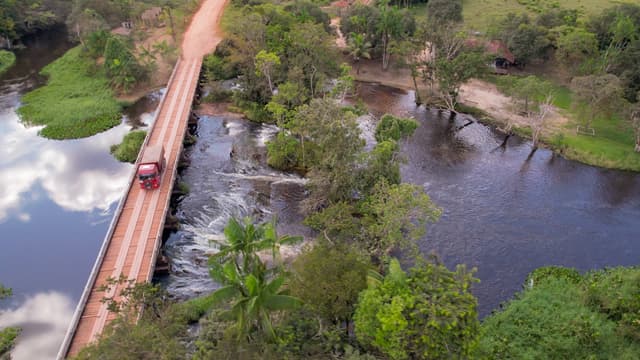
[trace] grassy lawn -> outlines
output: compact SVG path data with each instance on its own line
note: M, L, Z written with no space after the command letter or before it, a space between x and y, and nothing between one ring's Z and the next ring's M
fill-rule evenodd
M640 155L634 151L634 138L632 128L621 119L617 117L601 118L594 120L593 124L596 134L595 136L576 134L576 127L577 121L574 121L564 129L563 135L550 142L555 146L559 147L562 153L569 158L593 165L627 170L640 171Z
M102 70L95 69L91 61L80 56L80 46L70 50L62 57L45 67L41 73L49 77L48 84L25 95L22 99L24 105L17 110L25 123L31 125L47 125L39 132L42 136L53 139L67 139L87 137L106 130L120 123L120 114L121 106L117 101Z
M611 168L640 171L640 155L634 151L635 140L632 129L624 120L615 115L607 118L596 118L592 125L595 131L595 136L579 134L576 133L576 127L580 122L580 114L573 106L571 89L563 86L553 85L555 97L554 105L563 111L561 112L570 119L569 123L558 132L543 140L569 158L593 165ZM513 76L492 76L487 79L496 84L499 90L508 95L508 86L517 78Z
M468 29L485 33L490 25L496 22L497 19L511 12L516 13L526 12L532 15L544 8L558 5L564 8L573 9L578 9L583 17L587 17L594 14L599 14L602 10L617 4L624 3L640 3L640 0L463 0L463 15L465 24Z

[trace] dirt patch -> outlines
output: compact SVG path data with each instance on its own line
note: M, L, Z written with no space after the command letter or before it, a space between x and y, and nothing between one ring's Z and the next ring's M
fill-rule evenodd
M481 80L473 79L461 87L459 97L459 101L464 104L470 106L480 109L493 118L503 123L511 120L516 127L530 127L530 121L526 117L519 115L513 104L513 99L505 95L498 90L495 85ZM554 108L547 116L546 121L546 132L554 132L559 129L568 122L567 118L559 114L558 110Z
M166 86L172 71L174 63L158 54L156 57L156 69L150 73L150 77L147 81L138 84L126 94L119 94L118 100L130 103L134 102L151 92ZM153 51L153 45L165 42L170 46L176 46L170 34L168 34L168 28L161 27L147 30L146 37L140 41L136 41L136 47L139 51L143 48Z
M352 71L352 75L356 80L360 81L377 83L406 90L413 90L414 88L410 70L406 68L402 68L394 67L392 63L386 71L382 70L382 65L380 60L378 59L371 60L365 59L360 60L360 64L353 63L346 55L343 61L350 63L353 68Z

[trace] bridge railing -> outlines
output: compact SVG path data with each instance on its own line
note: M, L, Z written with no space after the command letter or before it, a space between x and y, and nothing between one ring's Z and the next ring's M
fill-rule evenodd
M91 272L73 316L56 358L60 360L65 358L72 340L76 331L83 312L96 280L99 271L104 258L117 223L121 215L129 191L135 179L137 165L141 158L144 149L148 142L164 103L170 87L181 61L179 57L173 69L167 85L166 91L162 96L151 125L141 146L140 150L128 181L127 190L120 199L106 235L103 242Z

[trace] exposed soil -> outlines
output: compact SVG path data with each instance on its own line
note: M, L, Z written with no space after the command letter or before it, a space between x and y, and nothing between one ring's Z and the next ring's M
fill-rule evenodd
M204 0L191 22L185 34L182 46L182 56L186 59L201 57L213 51L218 43L222 40L222 32L219 24L222 13L227 0Z
M501 122L506 123L509 118L516 127L528 127L530 124L527 118L518 114L517 110L514 109L512 98L505 95L498 90L495 85L481 80L473 79L461 87L459 97L459 101L466 105L481 109L493 118ZM558 129L568 122L567 118L558 113L558 109L554 108L552 112L547 115L545 128L547 132Z

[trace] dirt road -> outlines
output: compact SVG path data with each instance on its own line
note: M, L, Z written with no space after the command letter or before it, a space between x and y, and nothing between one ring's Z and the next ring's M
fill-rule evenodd
M222 32L219 24L225 5L228 0L204 0L200 6L200 8L194 16L189 27L185 33L182 48L182 57L185 59L192 59L201 57L213 51L218 43L222 40Z

